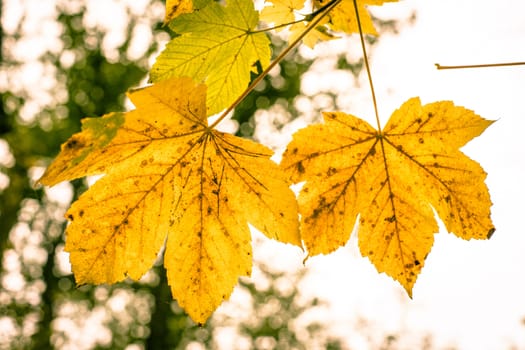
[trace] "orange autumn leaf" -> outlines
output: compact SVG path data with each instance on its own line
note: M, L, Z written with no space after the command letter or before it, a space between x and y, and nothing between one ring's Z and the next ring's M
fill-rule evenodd
M164 263L173 296L196 322L204 323L221 302L229 297L239 276L250 276L253 258L248 222L272 239L300 246L296 199L279 167L269 159L273 152L257 143L213 130L207 125L205 85L193 83L188 77L164 81L128 94L137 109L127 113L86 120L83 124L84 128L63 145L61 153L39 181L48 186L64 180L99 173L105 174L77 200L65 214L70 223L67 229L65 250L69 252L76 283L114 283L127 278L140 279L150 268L165 243ZM103 124L108 126L109 134L103 132Z
M484 183L486 175L480 165L463 154L459 149L473 138L481 134L491 123L471 111L446 101L422 105L417 97L405 102L391 117L383 131L378 131L359 118L340 112L324 113L325 124L313 125L297 132L284 153L281 165L295 183L306 181L299 195L299 209L301 216L301 234L310 255L328 254L347 242L358 217L358 240L361 253L370 259L379 272L385 272L400 283L409 295L431 248L438 228L433 209L444 223L448 231L464 239L489 239L494 230L490 217L491 203L487 187Z

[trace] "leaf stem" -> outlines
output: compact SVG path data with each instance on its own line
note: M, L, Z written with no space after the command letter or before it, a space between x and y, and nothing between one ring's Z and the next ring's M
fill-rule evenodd
M299 19L301 20L297 20L290 22L281 24L273 26L274 27L268 27L251 31L250 30L250 34L261 33L268 32L277 29L285 27L291 25L303 22L306 20L304 19Z
M310 21L304 31L280 53L259 76L257 76L247 88L220 116L213 124L209 126L209 129L213 129L240 103L275 66L281 62L284 58L312 29L316 27L319 22L335 7L343 0L333 0L324 7L322 12L316 17L315 16L311 22Z
M439 63L435 63L435 65L438 70L451 69L455 69L476 68L484 68L497 67L510 66L525 65L525 62L508 62L506 63L498 63L488 64L466 65L462 65L448 66L440 65Z
M358 10L357 0L353 0L354 7L356 14L356 18L359 30L360 38L364 59L366 69L370 86L373 103L378 131L381 133L381 127L378 110L375 92L371 74L371 71L367 55L366 49L362 27Z

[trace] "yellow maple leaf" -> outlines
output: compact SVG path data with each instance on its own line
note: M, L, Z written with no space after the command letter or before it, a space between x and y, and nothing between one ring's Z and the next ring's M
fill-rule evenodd
M383 131L379 132L359 118L340 112L324 113L325 123L311 126L297 132L284 154L281 165L290 175L294 182L306 181L298 198L301 217L301 234L310 255L327 254L346 243L359 215L358 240L361 253L370 259L379 272L385 272L401 283L409 295L434 241L434 234L438 231L433 208L443 221L448 231L464 239L489 239L494 230L490 217L491 200L484 181L486 174L480 165L463 154L459 148L484 131L491 123L471 111L446 101L422 105L417 97L404 103L391 117Z
M359 33L359 28L357 22L353 0L342 0L340 4L335 7L329 14L330 20L330 25L331 29L348 33ZM399 0L357 0L357 4L359 12L359 16L363 33L368 34L377 35L377 32L374 26L371 18L366 8L367 5L378 6L382 5L386 2L396 2ZM325 6L330 0L314 0L314 4L318 8Z
M67 231L65 250L69 252L76 283L114 283L128 277L138 280L152 265L162 247L166 243L164 262L173 296L196 322L203 323L225 298L229 297L239 276L250 276L252 259L249 222L270 238L300 246L296 199L283 172L269 158L273 152L257 143L213 130L207 125L205 85L196 85L190 78L176 78L128 94L137 109L121 115L116 123L113 115L85 121L83 130L65 143L60 154L39 182L49 185L88 174L102 173L106 174L83 194L67 211L66 216L70 222ZM105 123L113 130L109 135L92 129L102 130ZM87 157L81 144L92 147Z

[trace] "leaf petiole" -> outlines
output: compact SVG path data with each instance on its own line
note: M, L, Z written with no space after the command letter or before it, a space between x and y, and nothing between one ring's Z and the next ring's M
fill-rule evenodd
M357 0L353 0L354 7L356 15L356 18L359 30L360 39L363 52L364 60L367 73L371 91L375 114L378 132L381 134L381 127L378 110L375 92L371 74L371 71L367 55L366 49L363 32L361 23L358 9Z
M272 27L268 27L251 31L250 32L251 34L268 32L273 30L289 26L295 24L303 22L306 20L306 16L304 19L297 20L292 22L285 23L278 25L276 25Z

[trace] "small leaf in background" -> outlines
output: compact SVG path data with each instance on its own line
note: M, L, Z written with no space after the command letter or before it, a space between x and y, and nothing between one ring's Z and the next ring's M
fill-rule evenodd
M151 70L151 81L156 82L175 77L190 77L195 81L204 83L208 86L207 99L208 115L215 114L228 107L235 99L239 97L249 84L251 77L251 73L257 73L256 65L259 61L262 70L269 65L271 56L270 41L264 32L254 32L259 21L258 14L251 0L228 0L225 7L214 1L197 12L180 15L169 23L170 28L179 35L170 41L163 52L158 57Z
M445 224L447 230L464 239L489 239L494 230L490 215L491 200L484 182L486 175L480 165L463 154L459 149L473 138L481 134L491 123L471 111L447 101L433 103L422 106L418 98L413 98L402 105L400 109L394 112L383 131L378 131L359 118L340 112L324 113L325 123L311 126L297 132L284 153L281 166L295 182L307 181L299 194L299 211L301 215L301 234L310 255L328 254L346 243L359 215L358 240L361 253L369 258L379 272L385 272L401 283L409 295L431 248L438 228L434 215L433 208Z
M166 9L164 21L165 24L169 23L173 19L184 13L189 13L193 12L193 0L166 0Z
M309 47L313 49L318 42L331 40L339 38L328 32L325 26L319 25L306 34L302 39L304 44ZM306 22L300 22L290 26L290 36L289 41L292 42L297 38L303 33L307 26ZM322 19L321 24L327 22L327 19Z
M260 20L276 26L293 22L295 21L295 11L304 8L304 0L274 0L265 2L265 4L271 4L264 7L260 14ZM278 29L283 29L284 27Z
M183 14L187 13L191 13L195 11L199 10L208 5L212 0L166 0L166 6L165 4L166 9L164 21L164 24L168 24L172 20Z
M49 185L65 178L59 171L78 177L96 168L106 174L75 201L65 215L69 221L65 248L68 252L77 284L94 283L115 283L126 278L139 279L150 269L162 246L166 244L164 262L173 296L196 322L204 323L221 302L229 297L239 276L250 276L252 261L250 223L270 238L300 246L296 199L279 167L270 158L272 151L257 143L208 128L205 103L205 86L185 77L164 81L128 94L137 109L125 114L116 133L108 144L106 134L94 132L103 124L112 125L114 116L87 120L81 133L73 135L41 181ZM74 156L62 154L69 152L67 144L80 139L96 145L88 156L64 169L64 156L75 160ZM83 154L82 148L77 147L77 154Z
M357 22L353 0L342 0L341 3L332 10L329 15L330 21L330 29L337 31L342 31L348 33L359 33L359 28ZM377 32L372 21L372 19L366 7L370 5L375 6L380 6L387 2L396 2L399 0L357 0L361 25L363 33L366 34L377 35ZM321 8L330 2L329 0L314 0L315 5L317 8Z

